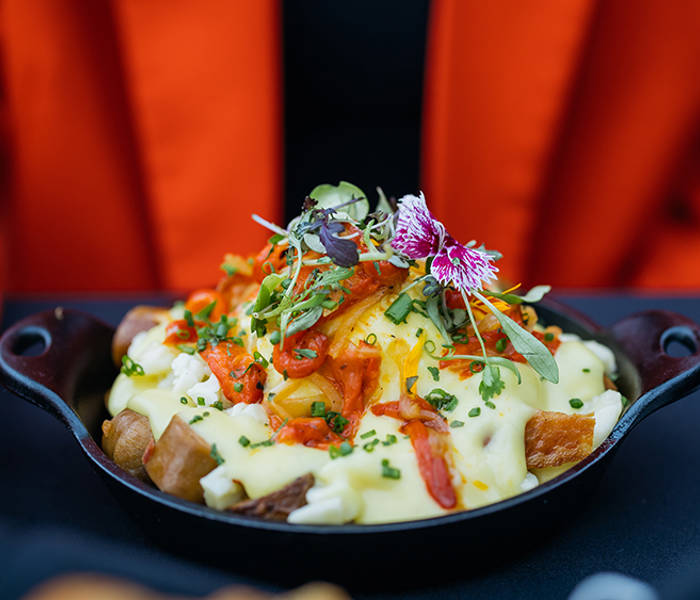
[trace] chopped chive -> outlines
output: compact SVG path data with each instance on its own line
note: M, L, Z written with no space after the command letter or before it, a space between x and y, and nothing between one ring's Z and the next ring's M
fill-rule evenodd
M269 365L269 364L268 360L264 358L260 352L256 351L254 351L253 355L255 362L259 363L265 370Z
M288 374L287 369L283 370L283 377L284 381L287 381L289 377Z
M578 398L573 398L569 400L569 402L570 406L575 409L579 409L583 407L583 402Z
M501 338L495 343L495 348L497 352L502 353L505 351L507 344L507 339L505 338Z
M386 438L383 442L382 440L382 445L387 446L389 446L397 442L397 436L392 434L387 434Z
M326 417L326 406L324 402L320 401L314 401L311 405L311 417Z
M428 369L434 381L439 381L440 377L440 373L438 368L433 366L428 367Z
M180 398L180 403L184 405L187 405L188 403L188 399L184 396Z
M544 339L546 342L550 342L554 340L554 334L550 332L546 332L544 336Z
M220 465L225 462L225 460L220 454L217 448L215 443L211 447L210 455L217 463L217 465Z
M472 361L469 365L469 369L471 373L477 373L482 371L483 369L483 362L479 361Z
M387 318L397 325L406 322L406 317L412 311L413 299L405 292L398 296L398 297L389 307L384 313Z
M486 402L485 400L485 405L490 408L493 409L497 408L496 407L494 403L489 400L487 400Z
M371 345L375 345L377 341L377 337L375 333L371 333L366 336L366 337L364 341L368 344Z
M383 459L381 463L382 469L382 477L386 478L395 479L400 479L401 473L399 469L391 466L388 459Z
M417 337L420 337L424 331L423 328L418 328L415 333L416 338Z
M223 409L223 404L221 400L218 400L212 404L212 407L217 409L218 410L222 411Z
M273 345L278 344L281 340L281 334L279 330L273 330L270 335L269 340Z
M468 416L471 417L477 417L480 415L481 411L480 412L480 407L474 407L468 412Z
M314 350L302 348L302 349L293 349L294 358L297 360L302 360L305 358L313 359L318 357L318 354Z
M184 318L188 326L192 327L194 326L194 322L191 311L187 309L184 312Z
M239 444L244 447L245 447L249 446L251 442L250 441L245 435L241 435L238 440Z
M589 368L583 368L582 371L584 373L590 373L591 371L591 369Z
M179 344L175 346L180 351L190 355L194 355L196 351L196 349L192 346L187 345L183 344Z
M195 423L203 420L203 416L199 415L195 415L189 422L189 424L193 424Z
M134 375L139 376L143 376L145 372L142 366L134 361L134 360L126 354L122 358L122 362L121 373L125 374L126 376L130 377Z
M362 446L365 451L368 452L372 452L374 449L379 443L379 439L375 439L371 441L366 443Z
M450 427L455 428L462 427L464 426L464 422L463 421L455 420L450 423Z
M201 397L197 397L196 401L199 406L204 406L205 404L206 403L204 398L200 396Z
M239 382L233 384L233 386L235 391L239 393L243 390L243 384Z
M253 449L260 447L266 447L274 445L274 441L271 439L267 439L269 440L264 440L250 445L250 448Z
M340 444L339 447L333 445L329 446L329 455L331 459L335 459L342 456L347 456L353 452L353 448L349 442L345 441Z
M360 438L363 439L367 439L371 437L376 435L376 431L373 429L360 435Z
M425 399L428 402L439 411L442 410L451 411L455 409L458 403L458 399L455 395L451 394L440 388L435 388L429 392Z

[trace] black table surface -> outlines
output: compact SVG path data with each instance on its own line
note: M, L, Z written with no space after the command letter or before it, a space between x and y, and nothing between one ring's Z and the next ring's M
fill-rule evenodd
M590 502L572 508L570 524L531 551L505 561L493 556L493 568L444 584L437 575L433 586L393 594L365 589L349 590L356 598L565 598L582 578L601 571L616 571L648 582L665 598L700 598L700 394L696 392L649 416L623 442ZM184 560L152 544L132 521L91 468L70 433L53 417L0 387L0 401L5 422L0 441L0 597L17 599L38 582L57 574L71 572L100 572L122 576L164 592L199 595L207 594L224 585L243 582L271 590L281 589L271 580L251 579L232 566L228 571ZM700 322L700 297L648 297L612 294L560 298L605 326L636 311L657 308L675 311ZM37 311L60 306L85 310L115 325L134 303L158 303L158 297L9 298L3 308L3 329L19 319ZM426 568L438 569L426 555Z

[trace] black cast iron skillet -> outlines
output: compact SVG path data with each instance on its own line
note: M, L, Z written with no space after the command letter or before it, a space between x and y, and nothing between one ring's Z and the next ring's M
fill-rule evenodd
M396 581L389 573L398 567L412 585L428 571L430 577L441 577L453 563L463 570L507 553L518 552L522 545L530 546L570 514L569 508L589 497L620 441L649 413L687 394L700 385L700 326L682 316L664 311L645 311L626 318L605 330L572 309L549 300L536 308L543 321L605 344L615 351L620 371L618 386L631 402L612 432L599 448L567 472L527 493L478 509L423 520L375 525L313 526L271 522L221 512L167 495L127 474L106 457L100 447L102 420L107 417L103 399L116 374L110 354L113 329L92 316L76 311L58 309L33 315L15 324L0 339L0 379L7 388L60 418L74 435L88 459L107 482L127 511L157 543L199 560L232 566L238 573L275 575L283 580L307 580L313 577L344 579L343 572L354 585L364 578L369 581L379 573ZM665 352L671 341L681 342L692 354L674 358ZM349 558L362 567L349 570L342 566ZM39 352L27 353L27 348L39 344ZM441 568L425 569L426 561Z

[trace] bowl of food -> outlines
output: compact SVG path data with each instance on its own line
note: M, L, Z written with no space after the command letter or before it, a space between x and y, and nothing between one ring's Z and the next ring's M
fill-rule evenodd
M32 316L11 327L0 340L0 371L6 387L57 415L67 424L88 458L123 501L125 508L158 540L193 554L259 569L261 552L272 548L286 558L279 570L320 574L337 563L339 551L354 557L371 556L374 567L425 561L425 548L444 565L456 557L475 559L531 538L540 525L566 519L568 505L587 496L621 439L646 415L700 385L700 327L679 315L661 311L638 313L604 331L585 316L544 297L549 286L504 288L496 279L498 252L456 241L428 210L423 197L407 196L394 203L382 197L372 213L363 191L344 182L316 187L305 201L301 214L284 229L255 217L273 235L257 257L226 255L217 287L195 291L171 307L135 307L115 330L87 314L57 310ZM670 340L686 344L692 354L676 359L665 352ZM45 347L37 356L26 356L22 350L37 340Z

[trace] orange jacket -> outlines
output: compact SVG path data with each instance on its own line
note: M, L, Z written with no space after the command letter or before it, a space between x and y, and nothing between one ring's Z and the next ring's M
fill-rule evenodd
M423 183L428 201L460 239L476 239L504 253L500 271L509 279L571 287L638 286L650 288L700 288L700 142L700 3L692 0L604 0L546 0L535 2L485 2L465 0L433 1L428 44L423 142Z
M235 249L247 253L258 249L270 235L249 220L251 209L270 219L281 218L280 14L277 0L219 0L202 3L129 0L87 2L81 0L4 0L2 7L2 52L12 177L11 193L3 199L7 287L14 291L185 288L217 280L222 254Z
M41 0L2 0L3 123L9 160L0 212L4 274L0 286L13 291L184 288L211 284L224 251L253 252L265 241L268 232L250 222L250 211L278 221L282 216L280 7L278 0L210 0L206 2ZM509 279L568 286L700 287L700 154L697 143L700 96L700 3L687 0L594 1L482 2L467 0L433 0L429 27L423 131L422 178L429 204L460 240L476 239L505 253L500 272Z

